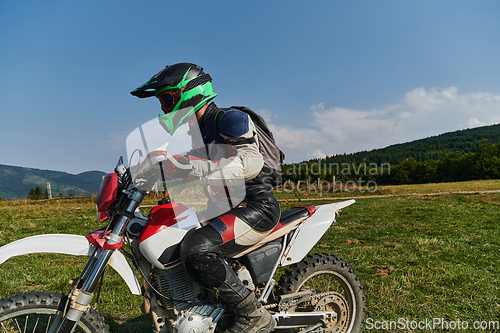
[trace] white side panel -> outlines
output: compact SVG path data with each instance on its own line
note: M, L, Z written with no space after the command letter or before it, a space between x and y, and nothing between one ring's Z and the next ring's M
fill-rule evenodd
M335 215L337 211L354 203L355 199L341 202L318 206L314 214L300 225L296 231L293 243L289 245L291 249L283 256L281 264L282 266L300 262L321 238L335 220Z
M0 264L12 257L26 254L39 253L55 253L87 256L91 247L85 237L80 235L62 234L46 234L33 236L18 240L0 247ZM125 281L133 294L140 295L140 286L128 262L120 252L115 251L109 263L122 277Z

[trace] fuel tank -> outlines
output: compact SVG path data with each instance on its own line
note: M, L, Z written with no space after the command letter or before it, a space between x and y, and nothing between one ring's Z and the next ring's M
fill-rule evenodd
M200 227L196 212L184 205L174 202L153 207L150 211L148 221L139 236L138 241L140 250L144 257L156 267L160 269L169 269L181 263L179 253L180 243L187 232L191 229Z

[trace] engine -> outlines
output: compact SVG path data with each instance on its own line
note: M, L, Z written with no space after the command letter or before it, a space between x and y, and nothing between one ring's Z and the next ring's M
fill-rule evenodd
M167 308L175 308L182 307L186 301L194 301L198 300L198 296L201 292L200 287L189 275L182 264L180 264L167 270L154 269L153 274L158 284L158 289L161 294L159 298L162 305Z
M184 303L187 301L197 302L201 291L199 286L189 275L182 264L180 264L170 269L164 270L154 269L153 274L157 282L158 289L163 296L159 296L160 301L164 307L176 310L177 318L172 325L175 333L213 333L218 322L224 314L225 309L221 306L212 303L208 304L201 303L196 305Z
M211 305L198 305L182 311L181 314L173 324L174 330L175 333L214 333L217 323L224 313L224 308Z

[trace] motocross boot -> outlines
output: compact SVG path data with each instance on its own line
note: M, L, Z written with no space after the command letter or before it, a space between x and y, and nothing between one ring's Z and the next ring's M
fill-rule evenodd
M234 309L235 317L233 325L225 332L232 333L267 333L272 331L275 327L275 323L274 319L271 315L261 304L255 297L254 293L252 291L243 301L236 305Z
M231 307L235 314L234 324L225 332L234 333L268 333L274 329L275 322L270 313L262 307L261 303L255 298L255 294L245 286L228 264L221 259L215 253L196 253L188 255L184 261L186 268L191 276L204 287L210 290L215 290L217 296ZM184 250L181 247L181 258L185 253L189 254L189 247Z

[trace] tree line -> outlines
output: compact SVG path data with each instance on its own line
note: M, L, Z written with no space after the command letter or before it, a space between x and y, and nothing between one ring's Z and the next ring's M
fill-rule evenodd
M391 185L448 182L489 179L500 179L500 144L490 143L484 141L478 145L475 145L471 151L455 151L445 154L439 158L433 159L429 158L423 159L413 156L406 157L396 164L391 162L397 158L383 161L379 158L370 159L369 154L361 159L336 160L332 163L332 159L311 160L306 162L285 165L283 169L283 177L292 181L314 181L318 179L342 181L352 181L361 180L365 182L374 181L379 185Z
M27 196L28 201L29 200L41 200L48 199L48 194L47 190L43 191L42 190L39 186L34 187L36 188L31 188ZM60 193L54 198L64 198L64 196L62 192L58 192ZM68 198L72 198L75 196L71 193L70 193L65 197Z
M359 164L368 161L372 163L389 163L392 165L399 165L404 159L413 158L418 162L433 160L439 160L444 158L451 153L466 153L473 152L484 142L496 144L500 144L500 124L487 126L446 133L436 136L405 143L392 145L385 148L377 149L349 154L341 154L328 157L321 161L327 163L350 163Z

